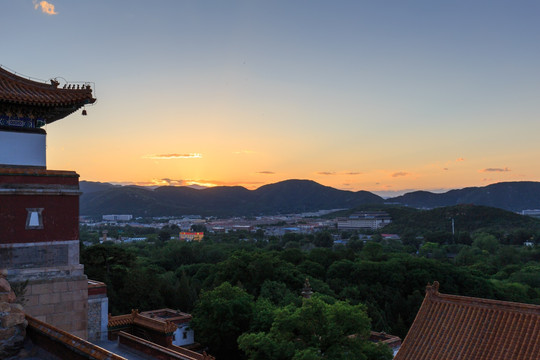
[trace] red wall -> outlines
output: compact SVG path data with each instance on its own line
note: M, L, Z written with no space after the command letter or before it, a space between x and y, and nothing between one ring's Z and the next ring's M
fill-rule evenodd
M77 240L79 237L78 219L79 209L79 197L71 195L1 195L0 200L0 243L12 243L45 242L57 240ZM26 224L28 213L27 208L43 208L42 215L43 225L43 229L26 229Z
M0 184L50 184L73 185L78 187L78 180L79 176L77 173L69 171L60 171L38 170L29 169L7 168L0 168Z
M79 236L79 197L76 192L69 195L61 194L63 190L78 191L78 173L66 171L57 171L11 168L0 169L0 190L4 190L4 193L0 192L0 243L13 243L46 242L58 240L77 240ZM42 208L43 229L26 229L26 224L28 213L27 208ZM44 186L49 191L59 190L48 195L44 195L39 193ZM26 191L26 195L8 192L13 190L17 192Z

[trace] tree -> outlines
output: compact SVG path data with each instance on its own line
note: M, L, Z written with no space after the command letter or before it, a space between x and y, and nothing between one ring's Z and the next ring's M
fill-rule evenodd
M363 305L351 305L347 303L338 301L331 305L317 298L312 298L304 301L300 307L290 305L277 311L275 319L269 332L247 333L242 335L238 340L239 347L244 351L250 360L316 360L325 359L332 360L363 359L367 360L376 359L386 360L392 358L392 354L389 348L385 346L378 346L368 340L369 334L369 321Z
M333 238L331 234L327 231L323 231L317 233L314 240L314 245L318 246L319 247L324 247L329 248L333 246Z
M486 251L490 253L491 254L495 254L500 245L497 239L493 235L485 233L479 233L474 236L473 246Z
M219 359L241 359L242 356L237 347L237 338L243 333L249 330L251 318L252 318L254 305L253 297L239 287L233 286L227 282L225 282L213 290L202 292L199 302L196 305L193 312L193 320L191 324L197 336L198 341L209 346L211 354L215 355Z

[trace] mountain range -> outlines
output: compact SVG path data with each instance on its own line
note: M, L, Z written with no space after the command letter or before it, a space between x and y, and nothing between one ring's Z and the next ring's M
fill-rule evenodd
M345 191L322 185L310 180L288 180L267 185L252 191L240 186L224 186L201 189L186 187L163 186L155 189L135 186L119 186L106 183L80 181L80 188L83 194L80 199L80 215L129 214L136 216L174 216L196 214L206 216L248 216L307 212L325 209L352 208L368 204L397 204L417 208L432 208L462 204L483 205L513 211L540 208L540 182L503 182L481 187L471 187L453 190L443 193L434 193L426 191L416 191L392 198L386 199L367 191Z

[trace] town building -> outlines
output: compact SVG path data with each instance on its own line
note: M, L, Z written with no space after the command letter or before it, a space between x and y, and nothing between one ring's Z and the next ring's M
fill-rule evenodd
M108 328L108 338L112 341L156 358L169 354L177 354L178 359L209 360L215 360L213 356L209 355L204 352L200 353L194 351L184 346L194 344L194 338L193 331L188 327L191 320L191 315L170 309L160 309L151 311L141 312L134 310L129 314L109 317ZM106 347L110 346L110 343L101 342L99 344Z
M175 324L177 327L173 336L172 340L172 344L178 346L185 346L195 344L194 331L190 326L190 323L193 317L189 314L181 312L177 310L167 309L158 309L160 310L147 311L141 313L142 315L160 319L164 321L168 321Z
M110 215L103 215L102 218L105 221L115 221L113 222L120 221L128 221L132 220L133 216L128 214L112 214Z
M179 236L179 240L184 241L190 242L193 241L201 241L204 237L204 232L180 232Z
M419 359L442 360L538 360L540 356L540 305L535 305L478 298L444 294L439 292L439 282L427 286L426 295L414 321L394 360L415 360Z
M337 225L339 230L377 230L391 223L392 219L388 213L380 211L374 212L361 212L350 215L348 218L338 218Z

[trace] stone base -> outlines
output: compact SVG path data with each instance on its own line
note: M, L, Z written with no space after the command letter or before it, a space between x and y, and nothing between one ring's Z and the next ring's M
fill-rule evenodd
M26 288L24 309L26 313L42 321L66 331L76 336L86 339L87 335L88 282L86 275L80 275L71 277L35 280L29 280Z

